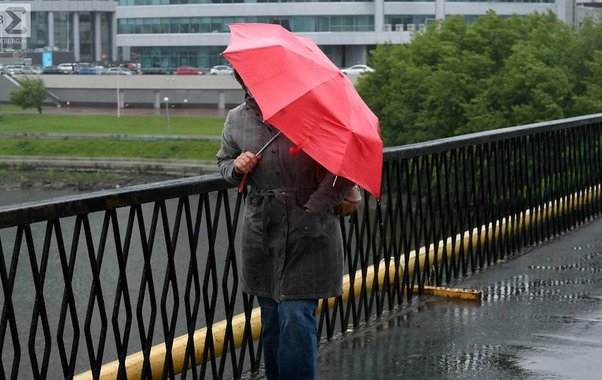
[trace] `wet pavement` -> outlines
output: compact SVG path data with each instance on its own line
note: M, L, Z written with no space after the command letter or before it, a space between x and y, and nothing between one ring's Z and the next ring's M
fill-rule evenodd
M475 302L429 297L416 298L407 306L321 348L318 355L319 379L484 379L572 379L587 380L602 379L602 244L602 218L534 248L522 255L484 270L456 283L455 287L476 289L483 291L483 301Z

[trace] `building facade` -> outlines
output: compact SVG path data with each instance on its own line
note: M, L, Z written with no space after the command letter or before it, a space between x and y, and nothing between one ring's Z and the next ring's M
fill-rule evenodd
M589 18L593 20L598 21L602 20L602 0L580 0L577 2L576 13L576 26L580 28L583 23L584 19Z
M293 32L312 38L329 57L340 67L366 62L368 51L378 44L408 42L415 31L422 29L431 21L444 18L448 15L464 15L468 23L491 9L500 15L524 14L552 11L562 20L568 23L574 23L575 0L460 1L451 0L413 1L360 0L347 2L316 0L301 1L271 0L120 0L117 9L117 45L125 60L138 59L144 67L171 67L189 65L206 68L225 62L220 55L228 43L228 24L235 22L254 22L279 23Z
M18 3L29 3L31 7L31 36L27 41L25 46L3 46L2 50L22 50L26 52L38 52L47 51L64 53L69 51L76 62L96 62L117 60L116 31L117 33L115 9L118 3L113 0L15 0L10 1L0 0L0 6Z
M575 23L575 0L458 1L454 0L409 1L369 0L342 1L314 0L118 0L0 0L0 6L21 2L31 4L31 36L23 46L5 46L0 42L0 50L69 52L75 62L139 61L143 67L161 67L172 68L184 65L206 68L225 62L220 55L228 43L228 24L235 22L253 22L278 23L299 34L312 38L329 57L340 67L366 62L368 51L378 44L408 42L413 34L431 21L444 18L448 15L462 15L469 22L491 10L500 15L524 14L552 11L564 22Z

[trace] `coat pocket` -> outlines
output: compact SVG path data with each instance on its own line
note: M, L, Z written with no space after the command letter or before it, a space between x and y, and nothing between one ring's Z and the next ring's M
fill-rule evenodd
M263 232L264 223L263 216L263 197L257 196L249 196L246 201L247 201L244 210L244 220L246 224L248 229L259 233Z
M289 220L291 231L307 236L319 236L323 234L323 219L324 215L309 213L302 208L294 205L291 209L291 214Z

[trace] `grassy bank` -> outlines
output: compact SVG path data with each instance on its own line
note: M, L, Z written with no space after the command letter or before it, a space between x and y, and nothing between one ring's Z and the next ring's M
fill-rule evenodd
M169 134L166 116L123 116L119 118L112 115L62 115L58 114L42 115L26 113L16 114L4 114L0 118L0 133L22 133L45 134L59 133L88 134L118 134L136 135L147 134L154 135ZM170 118L172 133L178 135L219 135L223 127L225 118L213 117L174 116Z
M117 157L136 158L214 160L215 154L219 148L219 141L160 140L156 141L104 139L70 139L2 138L0 142L0 155L21 156L93 157ZM166 116L123 116L119 118L113 115L77 115L21 113L7 113L6 106L3 106L3 113L0 117L0 133L15 134L96 134L119 135L168 135ZM171 133L177 135L219 136L223 127L224 118L209 117L173 116L171 120Z
M98 181L117 180L120 176L119 174L105 171L84 172L80 171L51 169L44 171L36 170L32 170L28 168L24 168L24 170L12 170L0 166L0 183L36 182L42 179L48 181L57 182L61 181L74 183L79 182L91 182Z
M87 140L65 139L37 139L5 138L0 140L0 151L3 156L46 156L69 157L116 157L139 158L171 159L214 160L216 153L220 146L220 141L195 141L177 140L159 141L103 140L95 139Z
M107 138L97 139L54 138L50 139L38 138L6 137L0 139L0 155L7 156L89 157L111 157L165 159L213 160L220 145L219 141L177 139L169 140L123 140ZM13 106L1 105L0 110L0 133L11 134L78 134L135 135L168 135L166 116L123 116L119 118L113 115L92 115L38 114L31 112L20 112ZM0 189L41 188L64 189L73 189L79 191L97 190L142 183L147 183L166 179L168 176L148 175L141 172L121 173L99 170L92 172L64 169L33 170L25 165L16 170L0 165ZM172 116L170 121L173 135L210 135L219 136L223 127L224 117Z
M151 175L136 173L117 173L109 171L79 171L58 169L40 170L24 167L20 170L10 169L0 165L0 192L4 190L35 189L44 189L70 191L76 192L85 191L93 191L102 190L145 183L149 183L171 179L177 177L169 176Z

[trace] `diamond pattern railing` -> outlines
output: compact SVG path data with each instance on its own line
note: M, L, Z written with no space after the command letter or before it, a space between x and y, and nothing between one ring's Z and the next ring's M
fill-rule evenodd
M239 378L247 371L259 370L261 342L257 342L256 299L241 292L238 283L240 212L245 199L216 174L72 196L0 208L0 356L0 378L71 378L75 377L146 378ZM602 208L602 115L594 115L386 149L381 199L377 200L365 193L360 213L341 220L345 249L345 295L320 303L319 335L328 340L403 304L426 285L447 284L598 216Z

